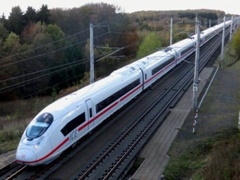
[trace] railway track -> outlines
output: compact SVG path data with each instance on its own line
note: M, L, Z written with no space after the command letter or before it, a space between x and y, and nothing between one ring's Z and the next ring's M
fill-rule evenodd
M76 174L73 178L74 179L120 179L124 177L126 170L133 160L139 151L155 130L163 121L168 114L171 107L174 107L176 103L180 98L188 87L193 78L193 65L190 65L183 75L179 77L165 93L159 96L159 97L141 116L136 119L132 125L128 127L114 140L99 154L94 157L86 167L85 169L82 169L80 173ZM200 71L220 46L221 38L216 36L216 43L212 43L210 47L207 47L211 50L202 54L201 59L204 60L200 65Z
M15 161L7 165L0 170L0 175L1 179L10 180L14 179L15 178L20 174L25 171L26 167L26 166L21 165L17 164Z
M121 178L122 173L145 143L151 135L169 113L169 106L173 101L179 94L185 85L184 83L178 91L174 92L174 88L177 83L167 91L158 98L153 105L138 118L136 120L133 124L122 132L119 137L115 140L105 149L103 154L98 156L94 162L95 163L89 164L87 169L82 171L76 178L81 179L94 179L98 178L103 179L107 179L111 178L115 179ZM161 103L164 101L168 103ZM167 99L164 97L168 97ZM120 171L116 171L120 169Z
M126 128L111 142L105 147L84 166L74 174L71 179L107 179L124 177L126 171L133 161L136 155L145 143L151 136L154 131L163 121L169 112L169 109L173 107L181 97L190 84L193 76L193 68L194 54L187 60L191 63L186 63L187 70L171 85L167 89L151 106L130 125ZM7 174L1 174L1 179L28 179L47 178L52 172L57 170L60 166L68 161L81 149L89 142L87 141L72 149L70 155L67 153L61 157L55 162L44 168L36 168L21 166L20 165L16 168L9 169ZM201 63L199 70L201 70L221 44L221 37L217 35L213 40L201 48L201 59L205 61ZM90 137L94 139L101 131L101 130ZM208 49L208 53L204 52Z

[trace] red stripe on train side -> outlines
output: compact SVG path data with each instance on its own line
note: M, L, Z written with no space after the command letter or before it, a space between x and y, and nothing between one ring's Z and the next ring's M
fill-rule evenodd
M141 84L134 89L125 95L121 98L120 97L120 101L123 101L124 100L138 90L144 85L142 84Z
M121 98L120 97L120 101L117 101L108 107L98 114L83 125L78 128L78 131L80 131L90 124L103 115L113 108L120 102L124 100L135 92L140 88L142 87L142 84L141 84L128 93Z
M78 128L78 131L82 130L84 128L90 124L101 116L114 107L119 103L117 102L114 103L110 106L101 112L91 119L86 123Z
M175 60L162 69L157 73L150 78L146 81L144 82L147 83L151 81L164 71L167 69L173 64L177 62L179 58Z

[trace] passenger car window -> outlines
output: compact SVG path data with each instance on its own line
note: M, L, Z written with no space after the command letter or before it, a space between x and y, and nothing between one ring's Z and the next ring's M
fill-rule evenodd
M85 113L83 113L81 114L75 118L73 119L64 126L61 131L65 137L68 133L69 133L74 129L80 125L81 124L85 122Z

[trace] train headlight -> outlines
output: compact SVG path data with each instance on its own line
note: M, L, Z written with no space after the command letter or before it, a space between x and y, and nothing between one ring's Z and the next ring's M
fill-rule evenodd
M40 147L37 145L35 145L34 148L36 150Z
M36 145L34 145L34 149L37 150L39 147L44 138L44 136L40 137L37 141Z

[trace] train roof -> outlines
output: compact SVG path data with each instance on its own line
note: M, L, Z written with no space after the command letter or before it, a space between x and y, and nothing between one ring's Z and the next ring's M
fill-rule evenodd
M185 47L187 47L193 43L195 42L195 40L190 38L186 38L188 39L184 39L170 46L169 47L176 50L176 51L181 49L185 49Z
M128 77L132 74L136 72L136 71L140 69L140 67L133 63L130 64L125 66L112 72L110 75L111 76L117 75L117 74L121 75L123 79L121 80L123 80Z
M133 64L141 68L141 69L145 69L153 65L154 64L161 62L164 62L170 58L168 57L174 57L174 52L169 51L167 52L166 52L163 50L159 51L158 51L148 56L146 56L138 60L133 63L131 64Z
M51 113L53 116L54 120L55 120L62 116L68 112L69 112L75 108L76 108L77 104L76 97L74 93L72 93L59 99L55 101L46 107L40 112L39 113L34 119L35 119L44 113Z
M161 50L154 53L139 60L140 61L145 62L145 63L150 65L151 64L155 62L164 61L168 59L170 58L168 57L173 57L175 53L175 52L172 48L168 48L168 50L164 49L166 50Z

